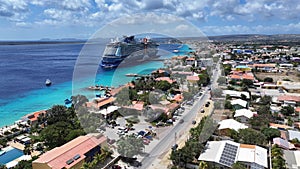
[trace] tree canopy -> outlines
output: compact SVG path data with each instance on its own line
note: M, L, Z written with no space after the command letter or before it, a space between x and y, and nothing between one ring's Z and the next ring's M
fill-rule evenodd
M141 153L144 148L144 145L142 139L140 138L135 137L132 133L131 135L127 135L123 137L120 138L117 142L117 150L120 155L124 157L132 158L137 155Z

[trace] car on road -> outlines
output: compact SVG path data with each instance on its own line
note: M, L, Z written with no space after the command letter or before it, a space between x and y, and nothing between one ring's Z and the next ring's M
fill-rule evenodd
M191 101L189 101L185 104L188 105L193 105L193 102Z
M185 121L182 119L180 119L179 122L181 124Z

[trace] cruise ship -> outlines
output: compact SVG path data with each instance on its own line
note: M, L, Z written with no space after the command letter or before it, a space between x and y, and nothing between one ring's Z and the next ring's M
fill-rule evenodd
M104 69L111 68L115 68L121 64L125 63L127 65L135 63L137 63L140 61L150 60L157 57L158 47L159 45L153 41L149 38L143 38L139 40L136 40L134 36L128 36L130 37L125 36L121 41L117 40L113 41L108 44L107 44L102 57L101 63L101 67L106 68Z

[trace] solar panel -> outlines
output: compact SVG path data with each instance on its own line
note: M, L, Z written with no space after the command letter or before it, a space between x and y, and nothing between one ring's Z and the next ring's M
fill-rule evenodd
M66 161L66 164L69 165L75 161L73 159L69 159L70 160Z
M226 143L225 142L225 146L221 155L221 157L219 161L222 164L226 166L227 166L231 167L232 165L235 161L236 154L238 149L238 146L233 145Z
M76 160L80 158L80 155L78 154L74 156L73 159Z

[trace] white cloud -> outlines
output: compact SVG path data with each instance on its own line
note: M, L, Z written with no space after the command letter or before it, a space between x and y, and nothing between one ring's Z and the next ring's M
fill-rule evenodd
M219 26L207 26L200 28L204 33L212 35L224 35L229 34L227 35L234 34L268 34L272 33L279 34L287 34L292 32L296 34L299 34L300 32L300 22L296 23L294 23L283 25L284 24L280 24L266 25L268 26L263 25L251 26L235 25Z
M27 3L23 0L0 0L0 17L5 17L13 21L20 21L25 18L25 17L29 11Z
M300 7L299 0L245 0L245 4L241 4L239 0L183 0L92 0L0 0L0 16L14 22L16 26L22 27L38 25L76 26L97 28L109 23L118 18L129 16L122 23L131 25L138 24L144 24L146 20L150 25L163 24L168 25L177 22L178 18L185 19L199 25L205 22L206 25L212 24L214 26L207 26L203 30L217 34L249 33L262 32L273 32L281 28L286 30L293 31L299 27L297 23L284 26L278 26L274 29L264 26L244 26L246 25L256 23L263 25L266 23L291 23L298 22L300 18ZM139 20L135 19L135 15L145 15ZM223 25L227 22L228 26L217 27L220 21ZM29 9L33 5L35 8ZM242 22L238 25L240 19ZM211 22L213 18L215 22ZM35 13L38 12L42 11L42 13ZM173 29L176 29L177 24ZM36 11L37 8L41 9Z

